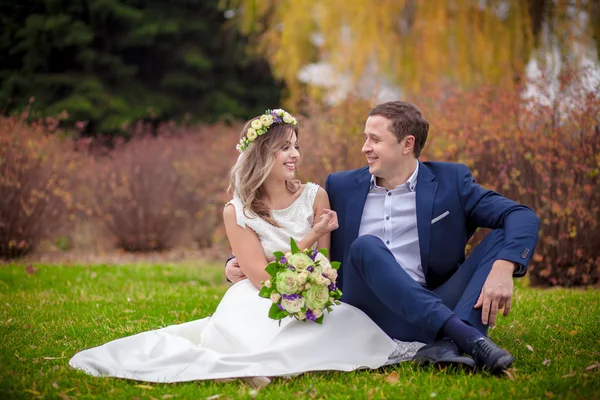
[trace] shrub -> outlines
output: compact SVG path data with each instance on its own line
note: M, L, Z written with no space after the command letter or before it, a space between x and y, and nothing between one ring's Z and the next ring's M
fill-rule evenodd
M167 136L156 138L145 136L138 136L127 143L120 143L107 157L101 158L95 162L93 189L96 212L108 230L116 240L116 245L128 251L140 251L163 250L171 248L176 241L180 232L180 225L185 216L179 206L184 196L181 177L177 172L176 164L185 151L185 147L179 139Z
M303 180L310 180L323 185L328 174L332 172L348 169L355 169L365 165L365 160L361 150L364 140L364 125L371 106L368 102L352 97L334 106L325 107L312 103L307 107L309 118L301 119L300 124L300 144L303 151L303 160L299 170L299 177Z
M186 195L183 207L189 216L186 229L199 248L206 248L227 243L222 220L222 211L225 204L231 197L227 192L229 181L229 172L236 160L238 155L235 146L238 142L241 125L227 126L220 124L198 127L193 131L184 131L183 136L189 151L186 157L179 162L179 171L183 177Z
M133 139L127 143L121 142L115 143L115 148L99 158L95 164L94 195L96 211L106 227L116 241L116 245L128 251L148 251L169 249L181 242L191 238L200 248L212 246L215 235L222 224L222 209L227 199L227 174L236 157L237 128L227 127L219 124L211 126L198 126L191 128L177 127L173 124L166 124L160 127L157 138L149 134L144 125L138 125L133 132Z
M50 134L51 129L58 125L54 119L25 124L26 115L20 117L0 117L0 257L10 258L24 255L33 249L59 225L65 214L74 204L73 196L69 189L69 176L76 168L75 160L69 153L68 144L55 135Z

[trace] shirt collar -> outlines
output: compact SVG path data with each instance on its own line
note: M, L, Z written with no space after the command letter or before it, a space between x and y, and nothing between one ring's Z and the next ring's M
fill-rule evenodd
M398 186L403 186L403 185L407 186L410 191L413 192L416 190L417 179L419 168L419 162L417 162L416 168L412 174L409 178L404 184ZM376 182L376 177L373 175L371 175L370 186L371 190L373 188L383 188L379 186L378 186Z

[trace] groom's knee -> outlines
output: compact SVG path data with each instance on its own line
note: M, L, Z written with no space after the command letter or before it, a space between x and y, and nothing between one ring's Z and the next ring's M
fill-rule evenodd
M364 259L364 257L373 252L377 248L384 244L379 238L373 235L363 235L355 239L350 248L350 255L352 259L357 261Z

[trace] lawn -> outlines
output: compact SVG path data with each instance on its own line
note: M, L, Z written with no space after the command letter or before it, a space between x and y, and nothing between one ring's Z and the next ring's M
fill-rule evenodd
M101 344L109 340L148 330L201 318L211 314L228 286L224 279L222 266L181 263L172 265L80 266L12 265L0 266L0 333L0 399L41 398L207 399L247 398L270 399L293 398L434 398L438 399L489 398L600 398L600 291L596 289L530 289L520 283L516 290L514 307L510 317L500 319L498 327L489 334L496 342L512 351L517 359L509 375L500 378L481 373L473 374L452 370L420 369L409 362L375 371L309 373L290 379L277 379L270 385L258 391L240 380L228 383L205 381L174 384L152 384L108 378L94 378L72 369L67 364L70 357L79 350Z

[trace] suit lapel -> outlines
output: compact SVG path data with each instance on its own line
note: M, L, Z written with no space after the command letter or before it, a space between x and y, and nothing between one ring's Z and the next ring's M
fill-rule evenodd
M421 263L425 276L427 276L427 271L429 259L430 247L431 224L434 200L437 189L438 183L434 181L435 177L429 168L419 161L419 171L417 179L416 192L416 201L417 223L420 249Z
M344 254L349 254L349 250L350 246L358 236L360 223L364 207L370 186L370 180L371 176L366 168L357 178L356 178L354 186L350 187L348 191L348 199L346 204L345 229L346 234L344 238Z

